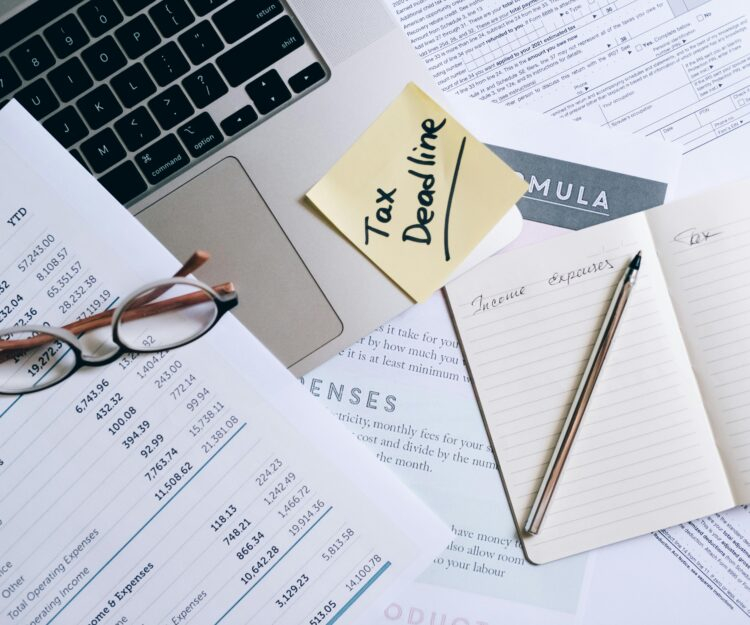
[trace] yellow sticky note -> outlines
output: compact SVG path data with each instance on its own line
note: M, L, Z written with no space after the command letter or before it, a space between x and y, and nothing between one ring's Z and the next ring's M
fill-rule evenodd
M444 284L453 271L524 193L527 186L511 169L414 84L410 83L399 96L319 182L306 195L336 227L416 301L423 301Z

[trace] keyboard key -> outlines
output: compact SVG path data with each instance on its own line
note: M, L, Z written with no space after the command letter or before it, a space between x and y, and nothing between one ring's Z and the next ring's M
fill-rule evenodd
M120 7L125 13L126 15L131 16L157 0L117 0Z
M2 17L0 25L0 53L23 41L36 31L47 26L59 18L82 1L80 0L36 0L32 2L8 1L0 2ZM13 17L8 17L9 11L24 4L26 8L14 13Z
M199 157L211 150L223 141L222 135L218 128L208 113L204 112L199 115L186 124L180 127L177 132L179 136L193 157Z
M300 93L321 80L325 77L325 72L323 68L319 63L315 62L290 78L288 82L295 93Z
M69 14L42 32L51 46L58 58L62 59L81 48L89 42L89 38L80 22L74 14Z
M78 150L74 149L68 151L87 171L91 171L90 170L88 166L85 162L82 155L81 154Z
M188 1L197 15L201 16L205 15L211 11L225 3L228 0L188 0Z
M181 82L183 86L197 108L203 108L220 97L228 92L228 88L216 69L213 65L209 64L190 75Z
M86 159L95 173L101 173L114 165L126 156L126 152L114 133L110 128L106 128L97 134L83 142L80 147Z
M136 63L113 78L110 83L118 97L125 107L131 108L156 92L156 87L153 81L144 68L142 64Z
M169 134L158 141L136 156L136 162L150 184L157 184L185 166L189 163L189 158L174 134Z
M224 46L215 30L208 21L202 21L179 36L178 41L187 54L191 62L195 65L202 63L223 49Z
M291 94L276 70L271 70L263 75L259 78L249 83L246 87L246 91L254 103L261 114L266 114L292 98Z
M190 67L188 61L179 49L176 43L170 42L144 58L146 66L155 79L159 86L165 86L174 80L186 73Z
M115 42L112 36L106 36L82 52L82 57L84 61L96 80L102 80L109 76L126 65L126 58Z
M272 0L236 0L216 13L212 19L223 36L228 43L233 43L264 24L283 12L280 2Z
M25 80L29 80L37 76L54 64L54 58L51 51L38 34L11 51L9 56L22 76Z
M98 37L123 21L123 16L112 0L92 0L82 6L78 11L79 16L88 30L92 37Z
M100 178L99 181L115 198L120 204L125 204L147 190L147 185L133 163L129 161L126 161Z
M148 105L161 127L165 130L169 129L186 119L192 114L194 110L184 93L177 84L163 92L156 97L149 101Z
M67 102L80 95L93 85L93 80L78 58L72 58L50 71L47 77L54 90L63 102Z
M115 123L115 129L129 150L135 152L149 143L158 137L160 132L156 124L146 108L142 106L134 110L116 122Z
M72 106L68 106L55 114L45 121L43 125L55 138L63 147L67 148L79 141L89 134L89 132L80 116Z
M120 44L124 49L129 58L134 59L144 54L159 44L161 40L156 30L145 14L137 17L116 30L115 35Z
M195 18L184 0L164 0L149 10L149 14L164 38L168 38L194 22Z
M4 57L0 57L0 97L3 97L11 93L21 85L21 80L17 73L13 68L10 62Z
M77 102L77 106L84 118L91 128L95 130L103 126L118 116L122 113L122 108L109 87L105 83L98 87L81 98Z
M230 116L221 121L221 126L225 134L229 136L237 133L249 126L258 119L258 115L250 105L246 105Z
M259 32L246 39L218 57L216 61L217 65L228 81L231 86L238 86L304 44L304 39L288 16L283 16Z
M38 80L28 85L16 93L15 97L22 106L28 110L38 121L59 107L59 102L46 82L42 78Z

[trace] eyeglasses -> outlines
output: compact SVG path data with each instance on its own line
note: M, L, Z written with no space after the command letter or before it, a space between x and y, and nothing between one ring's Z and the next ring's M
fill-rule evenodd
M29 325L0 329L0 395L14 395L40 391L59 383L84 366L102 366L111 363L126 352L146 353L159 352L183 346L199 338L212 329L223 315L238 304L238 297L231 282L211 286L187 277L211 258L206 251L196 251L172 278L147 284L130 294L116 309L95 314L59 328ZM98 344L95 352L87 351L82 338L85 333L111 326L111 334ZM112 345L104 354L97 354L103 344Z

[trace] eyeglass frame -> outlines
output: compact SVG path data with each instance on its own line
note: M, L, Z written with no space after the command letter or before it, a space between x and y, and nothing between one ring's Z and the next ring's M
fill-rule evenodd
M212 287L198 280L177 276L156 281L144 285L129 294L125 300L114 310L80 320L68 326L94 320L101 315L112 315L108 323L85 329L77 336L65 327L56 327L32 325L10 327L0 329L0 336L23 332L34 332L55 338L67 344L73 351L76 362L66 374L45 385L31 387L25 390L5 391L0 386L0 396L23 395L48 389L67 379L83 367L98 367L110 364L126 353L152 353L170 350L187 345L200 338L210 331L228 311L237 306L238 296L231 282ZM212 322L199 332L184 341L178 341L166 346L135 348L124 343L119 336L118 328L121 317L137 299L150 291L165 287L164 292L176 285L184 285L198 288L211 296L216 307L216 313ZM84 353L85 349L80 340L80 336L91 330L109 326L112 328L112 341L116 348L100 357L94 357ZM207 253L200 264L209 259ZM0 340L0 354L2 354L2 340ZM192 257L181 271L192 262ZM228 291L222 294L218 289ZM149 300L143 304L148 305Z

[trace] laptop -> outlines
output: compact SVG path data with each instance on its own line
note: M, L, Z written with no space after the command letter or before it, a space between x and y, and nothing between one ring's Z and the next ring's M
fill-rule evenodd
M335 0L0 0L0 103L16 97L64 147L181 260L197 249L208 249L214 257L201 277L210 282L234 281L241 297L236 314L294 374L303 374L409 306L411 301L316 212L303 197L410 80L430 85L426 70L381 1Z

